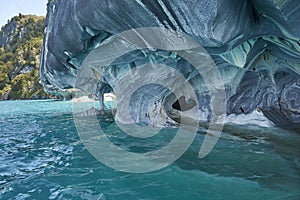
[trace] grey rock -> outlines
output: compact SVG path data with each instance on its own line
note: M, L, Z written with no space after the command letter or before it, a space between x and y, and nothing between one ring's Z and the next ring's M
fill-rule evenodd
M300 120L300 6L298 1L290 0L281 1L273 0L231 0L156 0L152 1L140 0L119 1L115 0L85 0L69 1L57 0L49 3L46 24L44 46L40 71L40 75L46 89L55 87L63 89L75 87L76 77L83 61L92 49L108 41L113 36L129 29L145 27L158 27L170 29L187 34L205 48L214 60L221 74L225 84L227 100L227 115L235 115L243 117L257 111L261 113L263 118L272 124L280 126L298 125ZM86 76L98 81L97 87L93 91L99 98L104 110L103 93L112 92L114 84L122 73L129 71L134 75L136 68L145 63L162 63L172 67L184 75L194 88L198 98L199 108L203 114L200 118L206 121L212 120L211 97L207 88L202 86L203 80L200 76L194 73L190 64L185 60L169 52L155 49L149 50L137 50L121 57L101 71L101 77L92 72ZM141 88L132 98L130 106L130 112L135 122L145 122L155 125L173 124L180 112L177 107L172 106L178 100L166 89L154 85Z

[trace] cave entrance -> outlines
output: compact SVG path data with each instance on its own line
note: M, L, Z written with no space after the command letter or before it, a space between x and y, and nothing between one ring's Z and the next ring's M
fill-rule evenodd
M189 110L195 106L196 104L196 102L192 99L188 99L190 100L186 101L186 97L185 96L181 96L172 104L172 108L180 111L185 111Z
M106 108L109 109L113 109L117 107L116 96L111 92L109 93L104 93L103 96L103 102Z

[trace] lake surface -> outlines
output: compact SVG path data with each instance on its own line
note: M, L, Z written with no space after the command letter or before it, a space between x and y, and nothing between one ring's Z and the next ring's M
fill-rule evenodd
M111 200L160 199L164 200L225 199L241 199L245 200L262 199L300 199L300 134L295 131L288 131L275 128L261 128L253 126L227 126L213 151L206 158L198 159L198 152L203 140L205 130L200 130L191 146L182 157L168 167L150 173L136 174L121 172L106 166L93 157L82 143L75 127L72 112L72 102L68 101L2 101L0 107L0 199L80 199ZM107 115L99 118L108 137L122 148L137 152L149 151L162 146L176 133L176 129L167 128L162 130L161 136L144 140L127 137Z

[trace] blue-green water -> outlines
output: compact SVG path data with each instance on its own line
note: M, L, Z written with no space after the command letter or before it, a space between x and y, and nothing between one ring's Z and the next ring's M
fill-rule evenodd
M144 174L134 174L119 172L100 163L86 150L79 137L74 125L71 102L45 101L12 101L0 103L0 199L96 199L109 200L160 199L167 200L182 199L186 200L203 199L300 199L300 133L272 128L244 127L227 127L212 152L202 160L197 157L199 149L203 139L203 135L199 133L193 144L183 156L170 166L158 171ZM128 138L117 129L115 124L108 118L102 117L100 123L110 124L106 131L114 142L127 141L120 145L134 151L140 151L144 148L157 148L169 139L167 135L173 135L176 129L163 129L163 135L167 137L158 137L146 142L140 139L136 140ZM119 135L124 139L118 139Z

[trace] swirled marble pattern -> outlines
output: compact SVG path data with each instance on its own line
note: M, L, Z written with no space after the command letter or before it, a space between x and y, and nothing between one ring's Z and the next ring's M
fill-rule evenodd
M119 1L115 0L84 0L68 1L58 0L49 2L46 24L44 45L40 73L45 88L49 91L55 92L58 88L62 89L74 87L77 74L82 62L91 50L112 36L128 29L146 27L162 27L185 33L204 47L214 60L222 76L226 88L228 121L236 123L255 123L260 125L297 126L300 122L300 5L298 1L288 0L231 0L156 0L152 1L140 0ZM156 86L152 88L143 87L132 99L138 105L132 105L131 109L135 120L150 123L154 125L176 123L176 112L180 112L180 107L176 106L176 98L171 96L168 91ZM189 63L172 53L158 50L145 50L133 52L123 56L106 69L105 73L101 74L96 94L100 97L106 92L113 92L110 81L117 80L120 73L137 67L142 63L150 62L154 60L158 63L168 64L179 71L186 77L190 76ZM202 113L201 120L210 121L211 103L211 97L206 89L199 85L200 75L197 82L192 78L188 79L196 90ZM146 97L154 93L156 98Z

